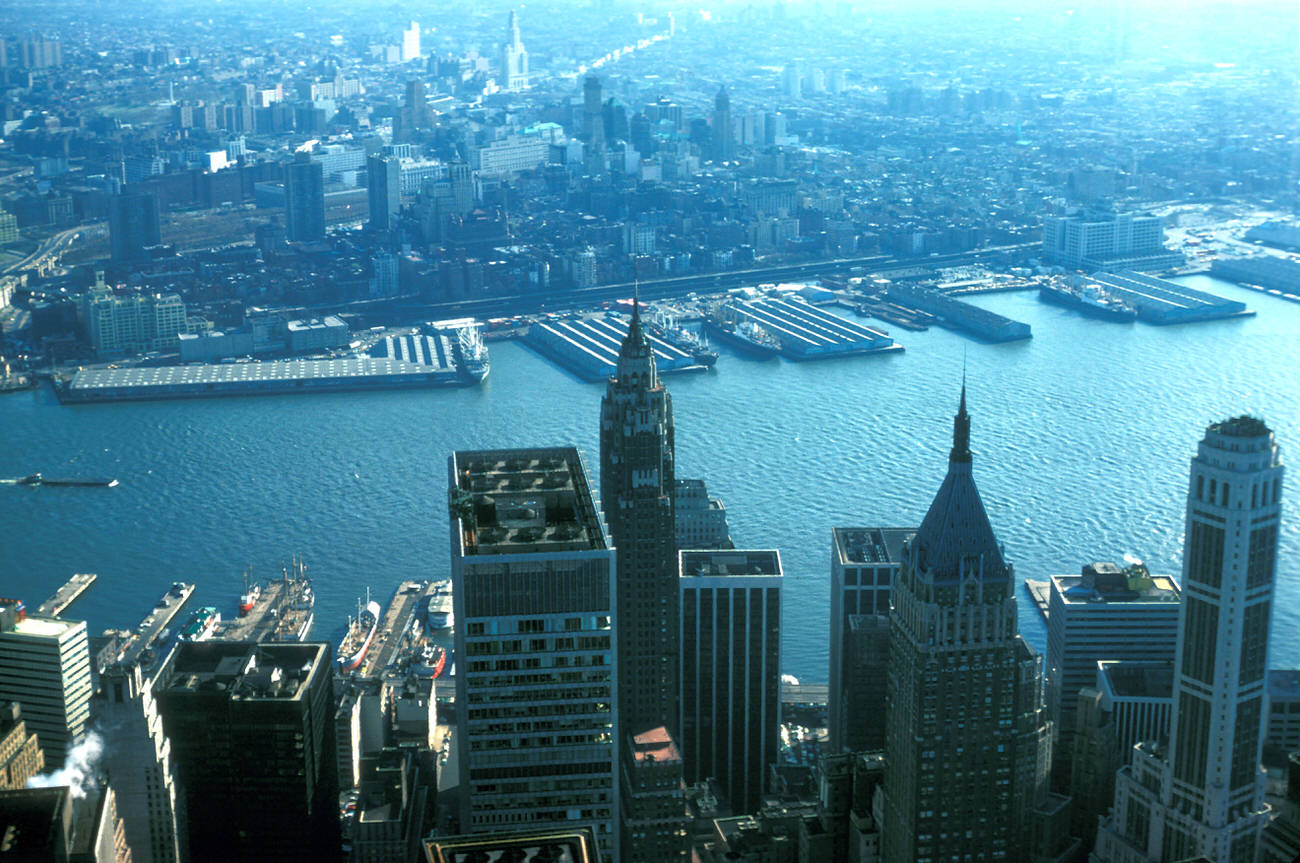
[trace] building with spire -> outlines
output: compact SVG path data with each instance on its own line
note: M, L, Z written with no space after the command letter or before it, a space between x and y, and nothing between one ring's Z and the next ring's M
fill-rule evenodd
M501 48L499 85L501 89L513 91L522 89L527 86L529 73L529 56L521 40L516 11L510 10L505 40Z
M601 498L617 558L617 600L619 628L619 700L623 726L620 739L663 725L675 736L678 730L680 654L675 518L674 426L671 398L658 375L651 344L641 322L638 303L635 297L628 333L622 345L615 376L609 380L601 406L600 444L601 456Z
M1100 824L1093 860L1120 863L1201 858L1218 863L1255 860L1261 832L1269 820L1269 806L1264 802L1265 774L1259 765L1267 717L1266 679L1267 651L1281 507L1282 462L1272 433L1260 419L1244 416L1210 424L1192 462L1187 500L1182 607L1178 628L1169 741L1139 743L1117 776L1113 812Z
M1013 571L997 541L973 479L970 428L963 386L947 474L917 533L905 543L893 592L889 655L882 861L895 863L929 860L1014 860L1030 858L1029 836L1035 804L1046 798L1050 763L1051 727L1043 704L1042 664L1018 633Z

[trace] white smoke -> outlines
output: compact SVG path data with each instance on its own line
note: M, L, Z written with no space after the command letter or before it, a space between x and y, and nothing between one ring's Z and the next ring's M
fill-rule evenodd
M68 752L63 767L52 772L31 777L27 783L26 788L40 788L68 786L73 799L80 799L85 797L88 791L96 787L95 766L99 761L104 749L104 740L98 733L90 731L81 742Z
M1130 565L1139 565L1143 564L1142 559L1131 553L1124 553L1123 560Z

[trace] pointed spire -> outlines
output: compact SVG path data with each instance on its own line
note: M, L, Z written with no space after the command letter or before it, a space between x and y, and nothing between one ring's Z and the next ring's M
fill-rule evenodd
M970 448L970 421L966 408L966 392L965 369L963 373L959 410L954 419L954 429L953 446L950 456L950 462L970 463L972 459Z

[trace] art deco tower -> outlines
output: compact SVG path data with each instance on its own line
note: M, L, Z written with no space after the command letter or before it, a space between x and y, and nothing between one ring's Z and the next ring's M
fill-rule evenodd
M644 333L635 299L631 322L618 359L616 376L610 379L601 407L601 498L617 556L617 590L620 702L623 730L620 739L663 725L675 736L678 732L679 621L674 499L674 436L671 398L659 378L649 337Z
M916 535L906 543L893 592L887 692L885 802L882 859L888 863L910 863L917 860L1016 860L1027 854L1024 838L1032 807L1045 792L1050 760L1050 730L1042 699L1041 662L1018 634L1013 572L996 540L973 479L964 386L947 475Z
M1177 639L1173 708L1168 748L1155 743L1140 743L1117 777L1114 810L1099 828L1094 861L1179 860L1200 856L1217 863L1253 860L1261 829L1268 821L1260 759L1265 720L1267 651L1280 515L1283 468L1272 432L1259 419L1243 416L1212 424L1207 431L1192 462L1187 501L1183 580L1184 598Z

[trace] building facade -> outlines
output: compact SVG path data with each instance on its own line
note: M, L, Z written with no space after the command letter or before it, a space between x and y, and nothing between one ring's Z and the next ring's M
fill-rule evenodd
M666 863L689 860L689 847L683 761L679 750L666 728L660 727L631 736L627 743L628 750L623 760L623 846L625 863Z
M188 318L185 304L178 294L170 293L148 293L136 291L117 294L103 282L103 273L98 273L95 285L82 296L78 311L79 320L86 338L101 358L150 351L170 351L179 349L179 336L188 331Z
M462 791L461 829L473 833L589 825L604 857L619 858L618 690L615 555L596 507L582 459L574 448L457 452L450 458L451 513L451 568L454 594L458 763Z
M159 205L157 196L152 194L122 194L109 198L108 217L111 255L113 262L126 263L143 261L147 256L145 249L161 244Z
M324 173L322 165L305 153L299 153L296 159L285 166L285 218L287 239L292 242L319 242L325 238Z
M1013 573L993 532L972 476L969 421L963 388L947 475L915 536L906 543L893 592L886 726L886 769L882 859L888 863L949 860L1027 860L1032 810L1047 793L1052 728L1043 703L1041 663L1018 633Z
M779 552L772 550L693 550L680 552L681 651L682 663L681 740L688 785L714 778L734 813L755 813L760 808L769 767L776 763L780 716L780 655L782 570Z
M22 717L21 706L16 702L11 701L0 704L0 791L25 788L28 779L42 772L45 764L43 751L40 747L35 733L28 730Z
M1168 746L1145 742L1134 749L1131 763L1117 775L1114 808L1098 829L1094 860L1120 863L1202 857L1214 863L1246 863L1255 859L1262 830L1270 818L1264 801L1265 775L1259 765L1267 720L1267 652L1284 470L1273 434L1260 419L1242 416L1209 425L1192 462L1187 500L1183 584L1184 600L1179 623Z
M709 496L704 480L676 478L675 482L674 503L674 518L677 549L732 548L733 544L730 535L725 506L721 500Z
M401 207L401 169L400 160L394 157L376 154L369 157L367 163L368 198L369 204L369 222L372 228L382 231L388 231L395 227L396 217Z
M27 731L35 734L48 768L56 769L62 766L70 750L84 738L89 720L92 685L90 659L85 622L26 614L21 602L0 599L0 702L15 702L20 705Z
M641 324L635 303L628 332L621 349L615 375L608 383L600 414L601 498L613 546L617 550L620 694L623 737L663 725L675 734L678 728L679 642L675 508L674 428L671 397L658 374L650 341Z

